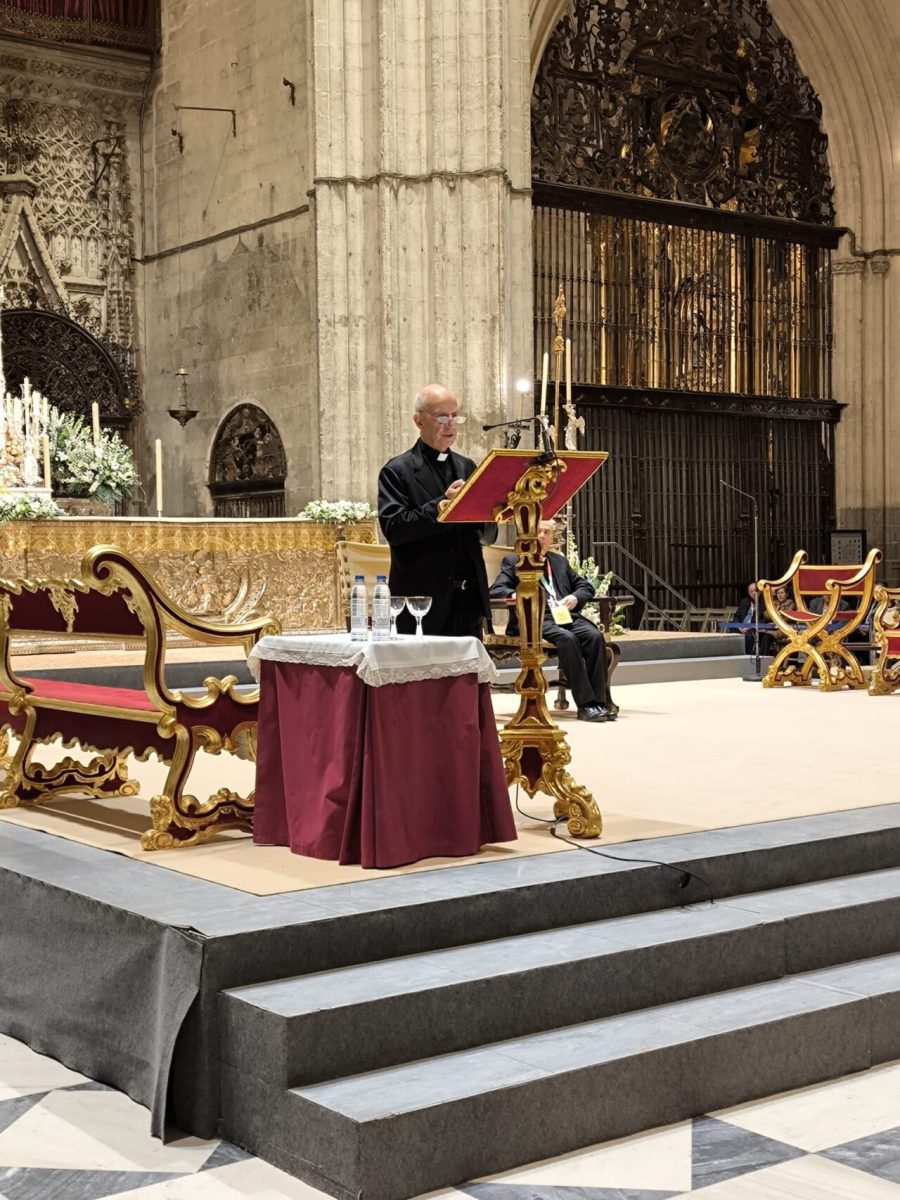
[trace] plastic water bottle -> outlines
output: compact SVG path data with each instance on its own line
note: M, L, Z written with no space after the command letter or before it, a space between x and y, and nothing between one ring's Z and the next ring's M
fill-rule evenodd
M368 641L368 598L365 577L361 575L355 575L350 595L350 632L352 641Z
M385 641L390 639L391 617L391 597L389 588L384 575L377 575L373 593L372 610L372 641Z

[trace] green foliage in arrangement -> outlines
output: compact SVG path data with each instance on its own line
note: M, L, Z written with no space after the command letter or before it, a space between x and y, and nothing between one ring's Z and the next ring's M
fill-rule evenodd
M598 597L604 597L608 595L615 574L611 571L603 573L593 557L581 559L573 537L570 532L567 537L567 546L566 557L572 569L591 583ZM624 616L624 607L620 605L613 610L609 627L605 632L611 636L621 636L627 632ZM597 624L601 624L599 609L596 604L587 603L581 611Z
M63 516L62 509L51 499L24 494L13 496L0 492L0 523L16 520L35 519L55 519Z

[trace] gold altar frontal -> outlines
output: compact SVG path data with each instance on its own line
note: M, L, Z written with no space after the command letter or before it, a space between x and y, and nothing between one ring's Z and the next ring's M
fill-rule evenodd
M336 569L335 542L343 537L359 542L375 542L374 521L342 526L294 518L243 519L79 517L54 520L16 520L0 525L1 573L6 578L67 577L79 575L83 554L94 545L112 545L134 557L177 603L192 614L238 622L255 613L270 613L280 621L285 632L333 629L340 624Z

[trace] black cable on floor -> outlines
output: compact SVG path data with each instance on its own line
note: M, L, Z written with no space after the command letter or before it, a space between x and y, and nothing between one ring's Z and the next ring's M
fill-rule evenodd
M577 849L618 862L660 866L674 872L679 876L678 885L679 889L686 889L694 879L706 889L708 901L711 905L715 903L715 899L712 888L708 881L697 873L676 865L659 860L616 855L583 844L558 832L557 826L560 822L556 821L550 824L550 832L552 836L567 843Z
M559 826L565 823L567 819L564 815L550 819L525 812L519 805L519 785L517 781L514 803L517 811L528 819L548 827L551 836L563 841L577 849L618 862L646 865L655 865L670 870L679 876L678 885L679 889L686 889L694 879L706 889L708 901L711 905L716 902L711 885L705 878L690 870L663 861L612 854L594 847L589 847L559 832Z

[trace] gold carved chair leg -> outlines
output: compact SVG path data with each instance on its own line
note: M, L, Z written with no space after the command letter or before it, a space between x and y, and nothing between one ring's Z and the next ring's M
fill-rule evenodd
M4 729L5 746L4 751L4 763L6 770L0 793L0 809L16 807L23 801L20 793L22 780L22 766L33 744L33 735L36 718L34 709L27 709L24 728L18 736L18 744L12 756L8 755L9 744L8 727Z
M151 798L151 816L154 826L142 835L142 848L147 851L188 847L209 839L214 833L227 828L249 828L252 824L254 797L253 791L245 798L227 788L221 788L204 802L184 791L198 752L218 754L223 750L255 756L255 731L242 725L226 737L210 727L195 727L190 732L179 726L175 733L176 745L163 793Z
M0 730L0 771L7 773L12 763L12 757L9 753L9 728L5 727Z

